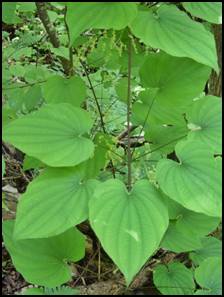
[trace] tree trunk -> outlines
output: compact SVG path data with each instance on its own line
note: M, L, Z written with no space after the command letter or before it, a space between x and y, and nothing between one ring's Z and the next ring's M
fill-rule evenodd
M222 94L222 25L213 25L213 30L215 38L216 44L217 53L218 57L218 63L220 70L221 71L217 74L213 69L209 81L209 94L212 95L219 96L219 98Z
M56 31L54 27L49 18L47 10L46 2L34 2L36 3L37 11L39 17L45 29L48 34L50 41L53 46L53 47L58 48L60 47L60 42ZM64 58L65 57L60 57L60 58L64 71L66 75L70 75L71 69L70 61Z

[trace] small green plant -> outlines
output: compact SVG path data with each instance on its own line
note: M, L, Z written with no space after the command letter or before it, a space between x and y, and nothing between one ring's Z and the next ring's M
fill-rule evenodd
M60 286L62 287L52 288L29 288L25 289L25 290L22 295L78 295L78 290L73 289L65 286Z
M128 287L149 258L155 255L160 248L176 253L188 253L192 264L191 268L179 262L156 266L153 275L155 285L163 295L197 295L220 294L220 240L207 236L219 226L221 218L221 97L204 92L211 73L220 72L214 36L209 23L221 24L221 2L181 2L177 4L170 2L135 3L115 2L49 2L3 2L3 23L14 24L20 37L13 39L4 31L3 56L3 140L25 153L24 170L36 169L35 177L19 200L16 219L3 221L3 233L5 245L16 268L29 283L50 288L60 286L71 279L70 262L77 262L85 256L85 236L75 227L87 219L105 251L122 272ZM37 292L47 295L72 295L72 290L64 287L60 289L28 289L30 294Z

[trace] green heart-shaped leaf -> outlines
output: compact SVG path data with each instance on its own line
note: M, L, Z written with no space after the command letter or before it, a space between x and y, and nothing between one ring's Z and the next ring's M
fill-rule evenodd
M189 252L190 252L196 249L200 249L202 247L201 240L198 235L192 232L192 230L183 231L177 227L175 223L174 222L170 222L168 229L165 234L160 246L165 249L176 253Z
M194 212L190 210L185 208L178 203L177 204L174 200L167 198L167 203L169 214L170 220L174 221L177 228L183 233L191 231L193 233L201 237L207 235L213 231L217 228L220 222L220 218L217 218L209 216L196 212Z
M42 238L57 235L74 226L80 223L88 218L88 206L89 200L98 182L94 180L83 181L83 176L81 168L49 168L42 174L29 184L27 191L21 196L18 206L15 227L15 235L17 239L34 238Z
M179 163L168 159L159 160L157 167L156 174L158 182L165 194L188 209L211 216L217 217L221 217L221 192L222 188L221 177L221 171L218 164L208 148L200 142L186 141L182 141L177 144L175 149L177 157L180 159Z
M209 236L211 237L206 237L202 239L202 248L196 250L190 253L190 258L194 263L195 265L199 265L206 259L210 257L219 257L222 253L222 242L216 238Z
M140 76L143 86L149 88L156 90L154 97L155 97L155 102L153 102L154 116L162 120L166 123L167 116L169 121L172 120L171 113L175 118L176 109L191 104L193 99L199 95L203 90L207 80L208 80L211 70L207 67L187 58L183 58L173 57L163 52L149 54L147 59L141 67L140 70ZM152 99L148 98L148 103L150 106ZM146 104L146 99L142 101ZM173 113L172 108L176 108ZM164 114L167 115L164 120ZM166 124L171 124L172 122Z
M25 153L40 160L47 165L54 167L64 167L76 165L90 158L93 154L94 146L91 140L81 135L87 133L91 129L92 121L88 113L80 108L76 108L66 103L62 103L60 104L48 105L41 108L38 111L15 120L4 127L3 134L4 141L9 142Z
M72 44L79 35L85 30L90 28L99 29L111 29L120 30L126 27L135 17L137 13L137 7L135 3L126 3L118 2L120 3L106 2L89 2L85 3L81 2L73 2L75 3L67 2L67 13L66 17L69 28L71 43Z
M70 229L64 233L54 237L43 239L37 239L15 240L13 237L13 233L14 221L4 221L3 226L3 231L4 243L12 258L13 263L18 271L23 275L27 282L52 288L60 285L70 280L71 278L71 271L67 264L68 261L77 261L83 258L85 253L85 239L81 232L74 228Z
M203 90L210 73L210 69L206 66L197 63L191 59L172 57L163 52L154 54L150 54L140 70L140 75L141 81L144 87L149 88L140 93L133 107L133 113L132 120L138 124L144 125L145 134L145 138L152 143L151 150L158 149L165 153L171 153L177 141L186 136L188 131L185 118L183 116L186 112L188 106L192 105L193 99L199 95Z
M118 180L109 180L97 187L93 197L90 201L89 207L90 209L90 223L100 240L103 247L125 276L128 285L135 275L140 269L146 261L155 251L159 246L161 240L168 226L168 214L167 209L161 200L162 196L155 187L154 187L146 180L138 181L133 187L132 191L128 192L124 184Z
M215 154L221 154L222 150L222 106L221 98L213 96L206 96L194 102L192 106L186 114L186 117L188 121L188 127L191 131L188 137L194 141L199 140L203 142L205 146L209 146Z
M199 267L195 269L195 278L198 284L204 289L210 290L209 291L210 295L222 295L222 264L221 257L212 257L203 261Z
M161 49L171 55L179 57L188 57L198 62L212 67L216 70L218 70L217 57L216 52L215 41L212 33L205 29L203 25L190 19L187 14L180 10L174 5L166 5L162 3L155 13L151 10L147 11L139 11L137 16L131 24L131 31L146 44L152 47Z
M164 265L158 265L155 269L153 273L153 280L155 285L160 292L164 295L192 295L194 291L195 287L195 285L192 272L181 263L171 263L166 266Z

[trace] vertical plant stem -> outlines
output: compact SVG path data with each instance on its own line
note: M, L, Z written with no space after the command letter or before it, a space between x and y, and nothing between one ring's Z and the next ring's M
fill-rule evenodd
M103 130L104 133L106 134L105 124L103 119L103 115L101 109L101 108L96 95L90 78L87 70L84 63L83 63L81 59L80 58L80 62L82 66L88 81L90 89L92 92L97 108L100 118L101 126Z
M82 66L87 78L89 85L91 91L93 95L97 108L100 118L101 125L102 129L105 134L107 133L106 130L104 121L103 116L103 112L102 114L101 108L96 95L92 82L90 78L87 70L85 64L81 61L83 60L79 59L80 63ZM111 171L114 179L116 176L115 174L116 170L113 163L112 159L110 159Z
M128 139L127 158L128 174L128 178L127 185L128 191L131 191L132 184L131 175L131 164L132 160L131 147L131 138L130 140L131 134L131 126L130 122L131 110L131 70L131 65L132 59L131 61L132 55L131 43L131 39L129 36L128 53L128 87L127 106L127 124L128 136L127 134Z

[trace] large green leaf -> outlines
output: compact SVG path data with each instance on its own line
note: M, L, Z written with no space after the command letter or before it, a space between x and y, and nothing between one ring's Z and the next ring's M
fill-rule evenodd
M210 295L222 295L222 264L221 257L212 257L203 261L199 267L195 269L195 278L198 284L204 289L210 290L209 291Z
M162 4L155 13L151 10L147 11L139 11L137 16L131 24L131 31L147 45L164 50L166 52L171 55L179 57L189 57L198 62L213 67L217 72L218 68L215 41L212 33L205 29L203 25L192 20L187 15L187 14L181 11L174 5L169 5ZM178 68L175 68L175 72Z
M58 286L70 280L71 278L71 271L67 264L68 261L77 261L83 258L85 253L85 240L83 235L77 229L73 228L55 237L43 239L34 239L20 240L16 241L13 237L13 233L14 221L5 221L3 224L3 233L5 245L11 256L16 269L22 274L26 281L35 284L50 287Z
M186 141L182 141L177 144L175 149L177 157L179 158L179 162L167 159L159 160L157 167L157 179L160 186L165 194L188 209L211 216L217 217L221 217L221 171L216 161L210 151L209 148L200 142Z
M134 104L133 109L132 121L137 124L143 125L145 133L145 139L151 142L150 150L158 150L164 153L171 153L174 149L176 143L181 139L187 136L188 129L186 123L182 114L185 110L179 106L175 106L171 108L165 104L159 102L156 97L153 97L151 90L146 90L141 93L138 97L138 101Z
M172 112L172 108L186 106L192 103L192 99L197 96L202 92L209 77L210 73L209 67L197 63L187 58L181 58L173 57L163 52L150 54L145 62L140 69L140 78L144 87L156 89L155 100L153 107L155 109L160 109L157 114L158 118L162 109L164 113L170 114ZM165 108L168 109L165 113Z
M111 29L120 30L124 28L136 17L137 11L137 7L135 3L125 3L121 2L117 3L111 2L89 2L85 3L81 2L73 2L75 3L68 2L67 5L68 8L66 17L70 32L71 43L73 43L78 36L85 30L90 28L101 29Z
M210 257L217 257L221 256L222 252L222 242L216 238L209 236L211 237L206 237L202 239L202 248L200 249L198 249L190 253L190 258L194 263L195 265L199 265L206 259Z
M159 246L159 244L168 226L168 213L166 208L161 199L161 194L146 180L138 181L133 187L132 191L128 192L124 184L118 180L109 180L98 186L89 204L90 212L90 223L100 240L103 247L125 276L128 285L133 278L147 260L155 251Z
M216 228L220 222L219 218L210 217L203 214L194 212L183 207L178 203L172 200L167 197L167 203L170 221L170 224L161 243L161 247L177 253L185 252L189 252L195 250L201 249L203 246L201 241L201 237L208 234Z
M44 83L42 87L43 93L43 95L45 99L48 103L64 103L62 102L70 103L71 105L79 107L81 103L85 100L86 94L86 87L84 81L80 78L78 77L64 78L61 76L53 76L49 78L48 78L46 83Z
M196 235L201 237L207 235L211 232L215 230L218 226L220 222L220 218L211 217L200 213L194 212L190 210L185 208L178 203L177 203L173 200L167 198L167 203L169 214L169 219L176 223L175 224L177 228L178 229L183 233L190 231Z
M222 3L220 2L183 2L183 5L186 10L191 13L191 15L198 17L204 20L208 21L212 23L221 24L222 22Z
M181 263L171 263L166 266L164 265L158 265L155 269L153 275L153 280L155 285L160 292L164 295L192 295L194 291L195 287L195 285L192 272Z
M98 182L94 180L83 181L84 176L78 165L78 168L48 168L45 172L30 183L26 192L21 198L18 205L15 227L15 234L16 238L42 238L56 235L61 233L73 226L80 223L88 218L88 203Z
M171 221L167 231L166 232L160 246L165 249L176 253L189 252L190 252L196 249L200 249L202 247L200 237L194 233L190 230L184 231L177 227L175 223Z
M188 126L191 131L189 134L189 139L192 139L194 141L199 140L203 142L205 146L209 146L214 153L220 154L222 150L222 113L221 98L213 96L205 96L198 100L196 100L190 109L186 114L186 117L188 121Z
M65 103L60 103L62 104L48 105L43 107L36 112L15 120L4 127L3 134L3 140L12 144L30 156L36 157L46 164L53 167L74 166L93 156L94 146L91 140L81 135L88 133L92 125L92 121L88 113L81 109L77 108Z
M186 108L193 103L193 98L199 95L203 90L206 82L209 76L210 71L208 67L199 64L189 59L183 58L178 58L167 55L166 53L161 52L157 54L150 54L148 58L141 68L140 73L141 81L144 87L149 88L140 93L133 107L133 120L139 124L145 125L145 138L152 142L152 150L159 148L165 153L169 153L173 151L175 145L179 139L187 135L188 129L183 115L186 111Z

